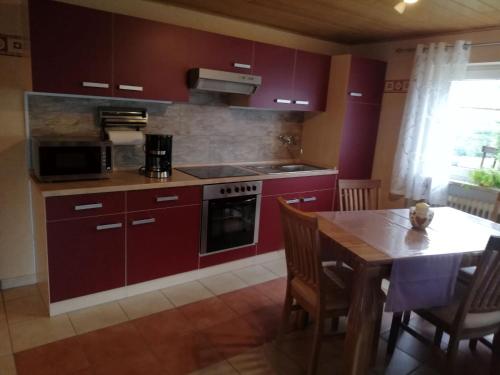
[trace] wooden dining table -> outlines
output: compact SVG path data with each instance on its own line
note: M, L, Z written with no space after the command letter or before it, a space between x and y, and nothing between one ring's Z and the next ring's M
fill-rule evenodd
M344 350L342 375L365 375L376 358L384 300L384 296L381 290L381 280L390 277L393 260L449 254L462 254L462 267L477 265L481 255L491 235L500 235L500 225L449 207L434 208L434 218L428 227L424 230L413 229L409 222L409 209L398 209L340 212L317 212L322 240L327 241L328 249L336 259L350 265L354 270L354 280Z

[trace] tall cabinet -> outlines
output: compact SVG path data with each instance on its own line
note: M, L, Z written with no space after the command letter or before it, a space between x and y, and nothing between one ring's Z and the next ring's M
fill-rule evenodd
M326 112L306 120L303 133L303 160L309 162L339 169L339 179L370 179L371 177L384 86L386 63L382 61L357 57L350 55L342 55L332 57L328 100Z

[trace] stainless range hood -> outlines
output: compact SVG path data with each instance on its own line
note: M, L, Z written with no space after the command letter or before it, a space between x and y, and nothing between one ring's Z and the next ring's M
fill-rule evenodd
M262 79L260 76L237 73L200 68L194 69L190 69L188 73L188 80L190 88L199 90L237 94L252 95L257 89L261 85Z

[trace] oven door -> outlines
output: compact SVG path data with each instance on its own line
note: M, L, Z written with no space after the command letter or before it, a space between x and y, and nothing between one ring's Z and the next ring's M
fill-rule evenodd
M259 219L260 213L261 195L244 196L207 200L203 202L201 245L200 250L202 254L206 254L243 247L255 244L258 238Z

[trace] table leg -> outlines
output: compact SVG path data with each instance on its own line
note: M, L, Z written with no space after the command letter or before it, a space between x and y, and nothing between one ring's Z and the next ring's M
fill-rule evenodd
M367 374L374 355L377 351L378 340L375 336L379 330L375 325L380 324L383 302L380 290L380 269L376 266L369 266L362 264L355 268L354 286L348 320L343 367L343 375L363 375Z

